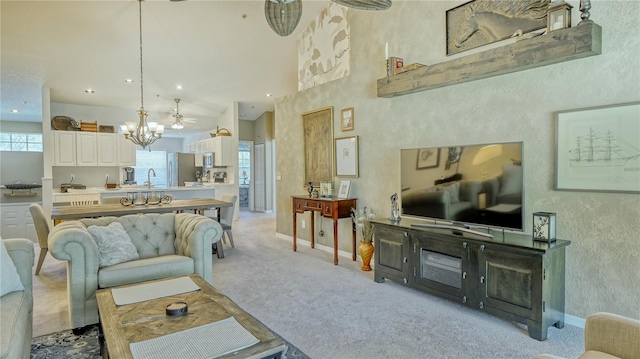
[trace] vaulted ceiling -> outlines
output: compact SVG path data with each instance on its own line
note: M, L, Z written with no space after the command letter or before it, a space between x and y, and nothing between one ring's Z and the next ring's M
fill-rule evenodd
M174 98L180 98L180 112L185 118L215 117L226 110L231 102L239 102L239 119L254 120L265 111L272 110L274 99L297 91L297 37L328 4L328 0L303 2L303 16L297 28L289 37L280 37L272 31L265 19L263 1L240 1L195 0L176 2L165 0L142 1L144 97L144 109L168 114L160 122L169 125L171 112L175 107ZM1 81L1 120L41 121L41 87L50 87L51 102L132 109L130 121L136 121L136 111L140 106L140 78L138 1L13 1L1 0L0 4L1 26ZM204 126L201 130L210 129L205 124L193 123L188 126ZM134 83L126 83L124 79L132 79ZM10 113L15 108L21 113ZM94 93L85 93L90 88Z

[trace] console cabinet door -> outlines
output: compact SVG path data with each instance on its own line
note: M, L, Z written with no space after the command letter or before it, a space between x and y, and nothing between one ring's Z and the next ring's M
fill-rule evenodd
M386 278L399 281L405 284L409 283L410 278L409 267L409 236L406 231L396 230L389 230L383 227L376 226L374 240L376 249L374 253L375 264L374 277L375 282L383 283Z
M438 239L437 235L420 233L415 235L414 239L415 243L414 260L415 284L424 287L429 291L436 291L440 294L462 302L467 302L469 294L467 289L469 280L467 271L468 265L468 246L467 242L449 241Z
M542 256L533 255L529 256L522 254L512 253L482 245L477 250L478 256L480 292L478 304L480 308L490 308L513 314L521 317L539 321L542 316L542 302L543 260Z

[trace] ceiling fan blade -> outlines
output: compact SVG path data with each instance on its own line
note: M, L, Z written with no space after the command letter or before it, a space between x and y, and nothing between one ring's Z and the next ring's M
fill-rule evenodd
M184 117L183 120L183 122L193 123L197 123L198 121L198 119L194 118L188 118Z

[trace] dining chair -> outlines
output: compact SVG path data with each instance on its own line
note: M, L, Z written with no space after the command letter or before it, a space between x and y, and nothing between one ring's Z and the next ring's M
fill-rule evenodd
M232 225L235 205L237 201L238 196L236 195L225 194L221 198L222 201L229 202L233 205L226 207L222 207L218 209L220 212L220 223L222 227L224 232L222 237L222 241L226 243L225 238L225 234L227 238L228 238L232 248L235 248L232 232Z
M48 238L50 230L49 222L42 207L37 203L33 203L29 206L29 210L31 214L36 231L39 245L41 249L37 265L35 275L39 275L41 268L45 258L48 251Z
M100 194L97 192L90 192L86 193L75 193L71 196L70 201L70 206L79 206L96 204L100 203Z

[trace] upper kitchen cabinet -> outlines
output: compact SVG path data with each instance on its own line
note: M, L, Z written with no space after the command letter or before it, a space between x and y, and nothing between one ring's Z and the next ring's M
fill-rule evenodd
M214 166L228 166L233 165L232 142L232 138L229 136L219 136L210 139L212 146L212 150L210 151L214 153Z
M131 141L127 140L121 135L110 133L101 133L82 131L77 132L71 131L54 131L54 166L126 166L135 165L135 146Z
M98 162L97 160L99 166L118 166L117 157L117 146L116 135L112 133L97 133L97 146Z
M54 131L54 165L59 166L74 166L76 163L76 133L71 131Z
M125 138L124 135L116 134L117 160L119 166L136 166L136 145L130 140Z
M97 138L97 133L91 132L76 132L76 166L96 166L98 161Z

